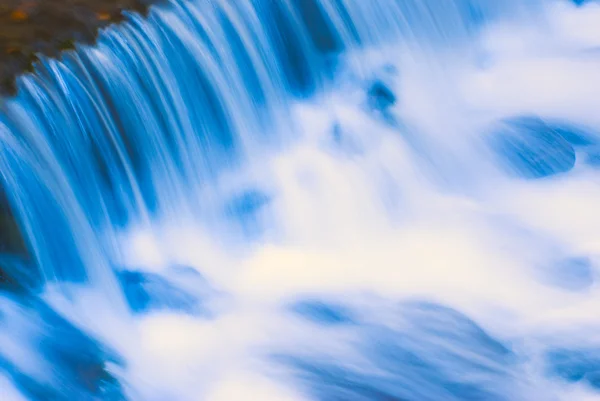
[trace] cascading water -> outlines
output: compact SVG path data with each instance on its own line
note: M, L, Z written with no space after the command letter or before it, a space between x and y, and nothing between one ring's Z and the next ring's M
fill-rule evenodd
M596 2L493 0L174 0L153 9L146 19L131 13L126 23L102 32L96 45L81 47L57 60L43 60L34 74L20 78L18 96L4 101L0 118L0 174L3 190L26 241L27 256L4 255L0 260L0 400L258 400L408 400L412 401L489 400L600 400L600 350L597 279L600 256L598 167L600 158L600 52L600 5Z

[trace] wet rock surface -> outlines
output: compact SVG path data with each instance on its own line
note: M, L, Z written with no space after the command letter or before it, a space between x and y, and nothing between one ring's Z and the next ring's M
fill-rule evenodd
M98 29L123 20L123 11L128 10L144 13L155 0L37 0L3 0L0 4L0 90L3 95L16 93L15 77L22 73L32 71L35 63L43 56L57 57L62 51L74 48L75 43L94 43Z

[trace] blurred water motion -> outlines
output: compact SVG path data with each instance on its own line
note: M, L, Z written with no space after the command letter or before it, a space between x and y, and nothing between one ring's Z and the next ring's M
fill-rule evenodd
M18 96L4 101L0 115L1 240L0 275L0 400L186 400L233 401L242 400L563 401L600 399L600 362L598 266L600 254L598 160L600 145L600 27L600 3L559 0L328 0L172 1L143 16L130 13L126 23L103 31L96 46L81 45L58 60L42 59L35 74L20 77Z

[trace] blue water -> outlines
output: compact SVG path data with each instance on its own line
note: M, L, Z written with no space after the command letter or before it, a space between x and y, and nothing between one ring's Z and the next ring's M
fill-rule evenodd
M153 8L147 19L130 13L125 24L105 29L94 46L80 46L57 60L42 59L35 73L20 77L18 96L3 101L0 113L0 179L26 241L29 257L0 254L0 265L12 281L0 287L0 400L297 401L583 401L600 400L599 272L600 260L600 113L600 3L593 1L541 0L234 0L171 1Z

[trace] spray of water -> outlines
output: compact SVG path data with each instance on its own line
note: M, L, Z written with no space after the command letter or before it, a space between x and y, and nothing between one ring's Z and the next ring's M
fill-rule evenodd
M35 75L21 77L19 96L5 101L0 118L0 175L6 197L26 239L28 258L4 256L0 265L12 284L0 292L0 396L1 400L296 401L320 400L501 401L600 400L599 288L600 226L598 170L600 163L600 27L600 5L594 2L493 0L381 0L173 1L153 10L146 20L132 13L125 24L102 32L97 44L65 54L61 60L43 60Z

